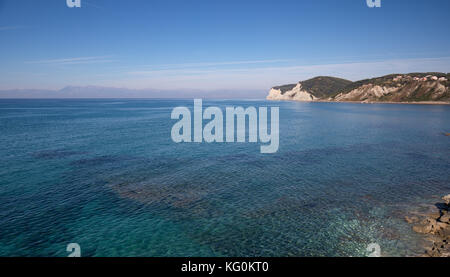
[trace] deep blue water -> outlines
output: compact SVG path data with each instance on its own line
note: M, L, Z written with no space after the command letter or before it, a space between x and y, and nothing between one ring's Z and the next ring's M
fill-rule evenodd
M442 134L450 131L450 106L422 105L269 102L265 101L204 101L204 106L280 106L280 148L277 154L260 154L259 144L239 143L223 144L176 144L171 140L170 131L175 121L170 119L171 110L177 106L192 106L193 100L117 100L0 100L0 256L67 256L66 245L72 242L80 243L82 256L363 256L368 244L375 242L381 245L382 254L395 256L414 255L421 252L420 238L403 219L404 213L422 203L435 203L438 196L450 193L450 138Z

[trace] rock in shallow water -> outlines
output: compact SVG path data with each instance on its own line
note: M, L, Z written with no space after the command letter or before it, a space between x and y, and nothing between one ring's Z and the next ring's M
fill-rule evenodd
M419 222L419 218L416 216L405 216L405 220L410 224Z
M413 226L413 230L418 233L432 235L432 244L431 248L425 251L425 256L434 257L450 257L450 214L449 210L450 206L450 194L442 198L445 202L445 204L438 204L435 206L439 208L439 212L434 213L426 215L424 220L421 221L420 224ZM416 223L419 221L417 217L410 217L406 216L405 219L408 223Z
M450 194L445 196L441 199L444 200L447 206L450 206Z
M426 252L427 256L434 257L450 257L450 246L449 242L444 240L445 241L441 241L433 242L433 246L428 250Z
M449 224L450 224L450 214L449 212L445 212L440 218L439 220L442 222Z

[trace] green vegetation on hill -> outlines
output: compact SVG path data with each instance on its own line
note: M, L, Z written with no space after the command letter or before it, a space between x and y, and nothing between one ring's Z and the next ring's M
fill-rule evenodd
M316 97L321 98L328 97L335 94L339 91L343 89L347 86L352 83L351 81L339 78L324 76L320 76L304 81L300 82L303 89L307 91ZM293 89L297 84L287 84L289 85L277 86L273 88L281 91L281 95Z
M273 89L280 90L281 92L281 94L283 94L288 91L293 89L296 85L297 84L290 84L286 85L273 87Z
M313 95L318 98L326 98L331 96L337 93L345 88L351 84L352 84L352 81L347 80L339 78L324 76L320 76L301 82L303 89L304 89Z

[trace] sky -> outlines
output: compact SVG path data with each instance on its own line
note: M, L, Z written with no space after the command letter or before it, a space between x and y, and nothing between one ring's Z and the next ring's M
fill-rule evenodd
M325 75L357 80L393 73L450 71L450 0L381 0L382 8L369 8L364 0L187 0L81 0L81 8L69 8L64 0L0 0L0 90L21 89L61 89L67 86L96 86L137 89L180 90L266 90L273 86L296 82L320 75Z

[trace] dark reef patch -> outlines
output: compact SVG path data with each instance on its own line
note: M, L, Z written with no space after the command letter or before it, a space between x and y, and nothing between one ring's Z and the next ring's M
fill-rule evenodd
M76 151L72 151L60 149L55 149L57 150L44 150L33 153L31 155L36 158L41 159L48 159L46 160L55 159L60 159L76 155L82 155L87 153L88 152Z

